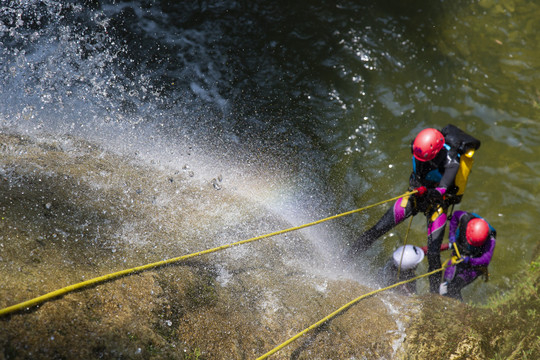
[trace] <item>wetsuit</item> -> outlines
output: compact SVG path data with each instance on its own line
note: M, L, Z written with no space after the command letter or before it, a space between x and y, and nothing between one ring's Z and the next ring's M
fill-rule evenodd
M446 213L449 205L459 203L461 196L457 196L458 189L455 185L455 178L460 165L460 156L457 151L446 144L432 161L421 162L412 156L413 168L409 182L409 191L421 186L427 187L427 193L422 196L401 197L394 204L373 227L362 234L352 246L352 251L355 253L366 250L374 241L407 218L421 212L425 214L427 219L428 249L427 255L429 267L428 271L439 269L441 266L440 253L447 217ZM431 292L438 293L441 279L440 273L429 276Z
M483 245L477 247L469 245L465 236L467 225L473 218L482 218L476 214L463 211L455 211L450 221L449 230L449 238L451 242L455 241L459 252L464 261L456 265L447 267L444 274L444 278L447 283L447 296L462 300L461 290L480 276L487 272L487 268L492 258L496 241L496 231L490 224L490 232L487 239ZM457 255L454 250L453 255Z
M385 287L392 285L399 282L412 279L416 276L415 269L402 269L399 272L399 267L395 263L394 259L390 259L380 271L379 273L379 277ZM416 294L416 281L412 281L405 284L398 286L394 290L404 295L411 295ZM399 273L399 279L398 276L398 271Z

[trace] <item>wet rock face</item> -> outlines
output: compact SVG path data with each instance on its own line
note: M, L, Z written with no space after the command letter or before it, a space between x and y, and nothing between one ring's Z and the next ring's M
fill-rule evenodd
M200 183L183 169L159 169L149 164L108 153L93 144L70 138L59 139L0 134L0 308L6 307L81 281L117 271L218 246L291 226L284 218L224 188L217 192L211 181ZM312 240L300 233L290 233L286 236L267 239L123 277L68 294L29 309L0 318L0 358L10 359L91 358L116 358L251 359L262 355L357 297L372 290L345 276L326 275L329 259L322 256ZM509 295L497 299L488 307L479 308L434 295L407 298L388 292L364 299L322 326L309 332L271 357L278 359L422 359L445 358L451 359L536 358L540 350L538 327L529 325L538 322L538 288L540 263L537 259Z
M0 181L1 213L0 307L5 307L93 277L229 243L290 226L283 218L224 189L217 192L210 181L202 185L181 169L159 169L108 153L92 144L72 138L54 139L1 134ZM180 358L192 359L256 358L370 289L346 278L326 277L323 271L310 271L325 264L310 240L299 233L291 233L284 237L257 242L120 278L63 296L30 309L0 318L0 353L5 358ZM399 353L405 330L416 305L408 301L407 311L393 294L366 299L280 351L274 358L391 358Z

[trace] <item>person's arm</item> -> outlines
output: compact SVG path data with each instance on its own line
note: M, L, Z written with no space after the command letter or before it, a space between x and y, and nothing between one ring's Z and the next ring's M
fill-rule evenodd
M413 156L412 159L412 170L409 179L409 184L410 190L412 190L418 187L422 186L422 184L419 180L417 174L417 161Z
M443 196L448 188L453 184L458 171L460 165L458 160L452 159L445 165L441 180L436 188Z
M449 239L450 243L452 243L456 241L456 237L455 239L457 229L459 225L459 222L462 216L466 214L466 212L465 211L457 210L456 212L455 210L450 221L449 228Z
M495 246L496 241L494 237L491 236L487 241L489 242L489 246L487 251L485 253L478 257L472 257L470 258L468 263L472 266L487 266L490 262L492 258Z

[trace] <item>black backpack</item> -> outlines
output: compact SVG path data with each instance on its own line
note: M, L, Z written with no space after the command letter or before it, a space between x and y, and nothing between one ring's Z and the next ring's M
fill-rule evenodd
M447 124L441 131L445 139L445 143L455 150L461 155L466 153L472 149L476 150L480 147L481 143L480 141L452 124Z
M474 151L480 147L481 142L477 139L455 126L450 124L442 128L441 132L445 138L445 142L451 149L455 149L460 157L460 167L456 176L455 185L457 189L456 196L453 203L459 203L467 185L468 178L474 161L473 158Z

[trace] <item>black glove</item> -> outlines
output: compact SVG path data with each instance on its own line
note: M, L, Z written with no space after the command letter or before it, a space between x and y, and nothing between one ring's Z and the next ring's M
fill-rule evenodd
M427 191L427 197L429 200L431 202L435 204L442 204L443 202L443 196L437 189L433 188L428 188Z

